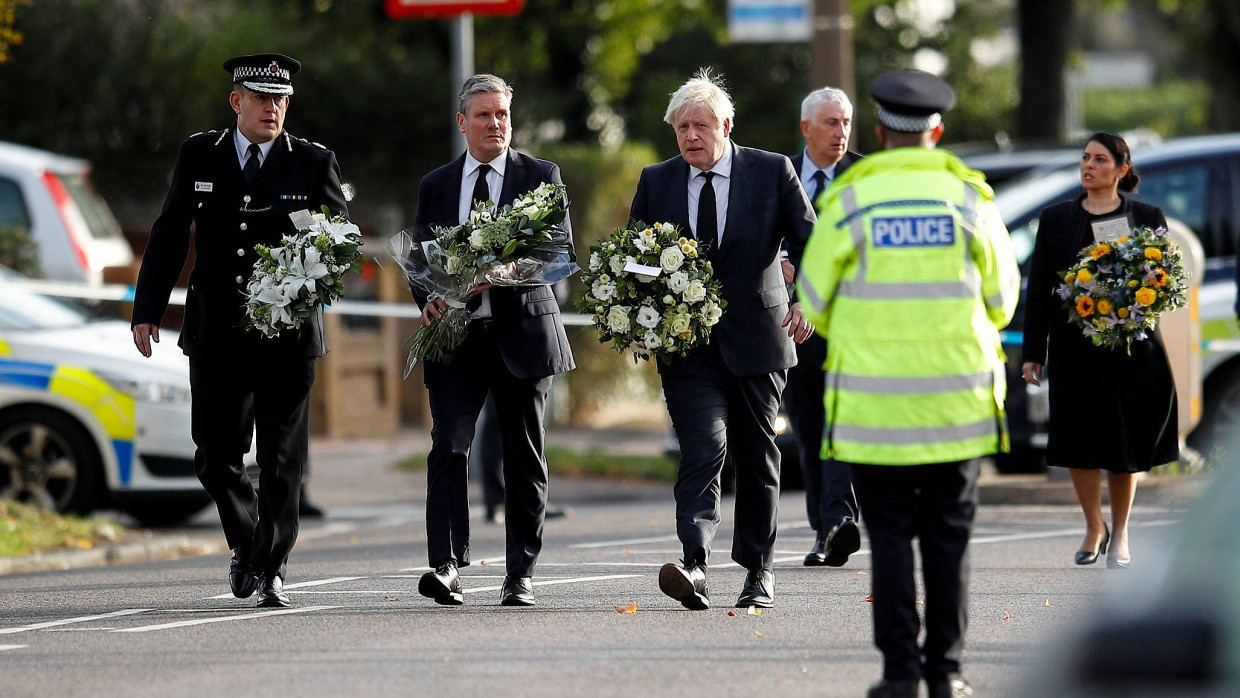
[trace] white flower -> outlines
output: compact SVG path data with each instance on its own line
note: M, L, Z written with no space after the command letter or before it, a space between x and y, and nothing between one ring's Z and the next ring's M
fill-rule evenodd
M633 244L640 252L650 252L657 244L654 231L650 227L637 233L633 240Z
M445 270L450 274L457 274L464 270L467 265L460 257L450 255L446 257Z
M637 317L637 323L642 326L648 329L652 329L658 326L660 318L659 312L653 308L648 306L644 306L639 309Z
M697 257L697 240L690 240L683 237L679 239L678 244L682 252L689 257Z
M707 326L713 326L717 324L723 312L722 308L718 304L713 301L708 301L703 305L702 312L704 321Z
M669 321L667 325L668 330L672 335L680 336L690 331L692 325L690 317L687 313L678 313L668 315Z
M486 249L486 243L481 229L474 229L468 238L471 248L478 250Z
M678 247L668 247L663 250L660 257L660 263L663 270L670 273L677 271L682 265L684 261L684 255Z
M541 210L539 206L531 203L530 205L523 208L520 212L527 216L532 218L538 215Z
M629 308L625 306L612 306L609 311L606 320L608 329L614 333L628 333L630 326L628 312Z
M671 235L675 233L675 229L674 225L670 223L665 222L659 225L660 232L665 235Z
M696 303L702 301L706 295L706 288L702 281L696 279L689 282L688 286L685 288L683 296L684 300L689 303Z
M590 256L588 266L589 270L597 272L601 265L601 261L597 252L592 252Z
M600 301L605 302L615 297L617 288L615 284L611 282L610 278L604 275L594 282L591 290L594 297Z
M678 271L671 274L667 281L668 288L675 293L680 294L685 291L689 284L689 278L687 273L683 271Z
M644 337L643 342L644 348L648 350L654 350L660 348L663 344L662 340L657 332L647 332Z
M666 294L662 300L665 305L674 305L676 302L674 297L670 294Z
M609 267L612 272L616 274L622 273L627 262L631 257L627 258L622 255L612 255L608 261Z

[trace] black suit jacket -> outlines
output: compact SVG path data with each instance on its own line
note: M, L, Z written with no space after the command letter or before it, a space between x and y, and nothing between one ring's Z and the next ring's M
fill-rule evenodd
M253 185L245 185L231 128L192 135L181 145L164 208L152 227L135 291L132 324L160 323L188 253L191 225L194 229L195 264L190 276L185 315L179 343L188 356L218 348L235 347L245 333L259 338L257 331L243 329L246 286L258 257L254 245L276 246L284 235L297 232L287 214L304 209L317 213L326 204L332 213L347 213L337 161L331 150L285 133L279 134ZM284 332L270 341L291 356L318 357L329 351L320 309L295 332Z
M519 378L539 378L569 371L576 366L567 338L559 306L549 285L532 287L493 288L489 291L494 329L498 338L500 354L510 373ZM414 238L418 241L433 239L432 226L454 226L459 224L459 201L464 171L465 153L457 159L428 173L420 182L417 213L413 229ZM496 204L500 206L512 203L516 197L544 183L563 184L558 165L520 153L509 147L501 194ZM427 381L452 362L450 355L444 362L426 361L424 370ZM412 293L419 304L425 306L427 299L423 292L415 288ZM568 232L571 245L571 220L567 215L563 225Z
M847 151L836 165L831 182L845 172L851 164L864 157L864 156L853 151ZM794 171L797 175L799 180L800 173L805 157L805 151L803 150L790 158ZM811 201L811 206L816 210L816 202Z
M791 262L797 267L816 218L789 159L783 155L732 144L733 156L726 223L720 247L709 252L715 277L720 280L727 307L710 340L717 344L730 371L739 376L753 376L789 368L796 363L794 344L781 324L789 308L789 297L781 272L780 249L786 240ZM672 222L691 234L688 207L688 183L690 168L681 155L643 169L630 212L631 219L647 223ZM694 353L687 357L659 363L659 371L694 372Z

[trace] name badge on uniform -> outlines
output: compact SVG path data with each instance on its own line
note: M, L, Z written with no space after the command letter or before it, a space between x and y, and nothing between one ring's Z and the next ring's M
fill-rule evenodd
M195 192L213 192L213 182L203 182L199 181L195 183Z
M954 245L955 239L955 219L949 215L937 215L935 216L921 216L878 218L872 220L871 228L874 247L882 248L903 247L941 247Z
M1127 216L1123 216L1104 220L1095 221L1091 225L1095 242L1111 241L1127 235L1131 235L1131 228L1128 221Z

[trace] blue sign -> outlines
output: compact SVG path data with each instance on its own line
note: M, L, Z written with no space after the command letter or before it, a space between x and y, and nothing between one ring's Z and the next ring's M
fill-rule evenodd
M728 27L729 39L734 42L797 42L810 40L813 33L813 0L728 0Z

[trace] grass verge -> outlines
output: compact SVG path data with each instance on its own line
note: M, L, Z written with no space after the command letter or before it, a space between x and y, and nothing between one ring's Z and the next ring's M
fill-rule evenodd
M25 555L33 553L64 549L89 549L101 544L116 542L122 535L125 529L107 520L64 515L8 500L0 500L0 557Z
M546 452L549 472L553 475L574 477L583 476L633 480L644 480L666 482L674 481L676 474L676 462L670 458L659 456L616 455L596 450L580 452L564 447L547 447ZM401 461L398 467L414 470L425 469L427 453L419 453Z

